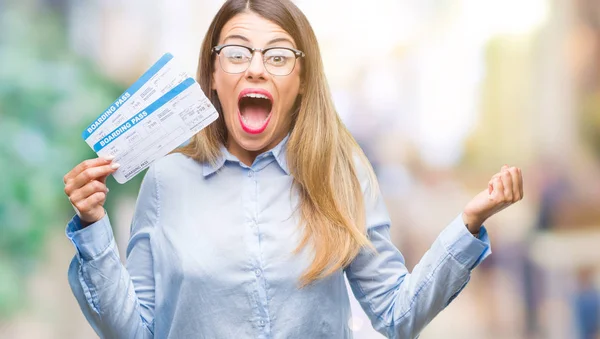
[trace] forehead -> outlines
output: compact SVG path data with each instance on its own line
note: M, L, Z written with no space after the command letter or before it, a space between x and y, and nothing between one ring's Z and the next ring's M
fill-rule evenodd
M267 44L271 40L283 38L290 41L290 42L295 48L295 42L291 36L281 27L275 23L264 18L253 12L245 12L236 15L227 22L223 27L220 33L219 39L220 45L233 36L242 36L249 40L249 42L257 47ZM277 44L287 44L285 42Z

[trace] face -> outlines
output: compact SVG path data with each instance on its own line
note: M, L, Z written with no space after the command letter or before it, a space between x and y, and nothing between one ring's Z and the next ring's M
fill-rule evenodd
M265 68L262 55L256 51L247 70L243 73L231 74L224 71L217 56L215 60L212 86L218 94L228 132L227 146L230 152L245 162L251 162L257 155L274 147L287 135L291 126L292 108L300 90L300 60L296 61L293 71L287 76L272 75ZM248 12L233 17L222 29L219 39L219 45L232 44L247 46L253 48L285 47L297 49L297 46L291 36L278 25L261 17L254 13Z

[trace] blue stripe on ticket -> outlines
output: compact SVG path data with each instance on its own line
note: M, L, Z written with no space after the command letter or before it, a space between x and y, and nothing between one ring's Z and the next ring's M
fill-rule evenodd
M82 136L84 140L86 139L112 115L134 94L168 62L174 57L171 53L166 53L152 66L132 85L108 108L91 124L83 131Z
M98 152L139 123L172 99L191 86L196 82L193 78L188 78L151 104L145 109L122 124L104 137L93 146L94 151Z

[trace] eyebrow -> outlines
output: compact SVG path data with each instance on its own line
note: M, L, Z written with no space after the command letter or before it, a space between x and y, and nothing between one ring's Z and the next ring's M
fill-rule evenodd
M270 40L267 44L267 45L271 45L280 42L287 42L291 44L292 46L296 46L295 45L290 39L284 37L281 37Z
M237 39L242 40L246 42L250 42L249 39L244 36L240 35L232 35L228 36L223 40L224 42L231 39Z
M267 43L267 45L271 45L280 42L287 42L291 44L291 45L295 47L295 45L290 39L283 37L279 37L271 40ZM249 39L242 35L239 35L236 34L228 36L224 39L224 42L231 39L237 39L242 40L248 43L250 43Z

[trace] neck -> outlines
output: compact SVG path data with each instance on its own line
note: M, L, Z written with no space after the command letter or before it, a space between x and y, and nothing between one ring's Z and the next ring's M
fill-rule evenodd
M243 163L248 166L251 166L255 160L257 156L272 149L282 141L285 137L285 135L278 137L262 149L254 151L247 150L242 147L234 140L228 136L227 145L227 149L230 153L236 157Z
M229 143L227 148L229 152L237 158L243 163L248 166L251 166L258 155L262 153L262 151L249 151L242 148L236 143Z

